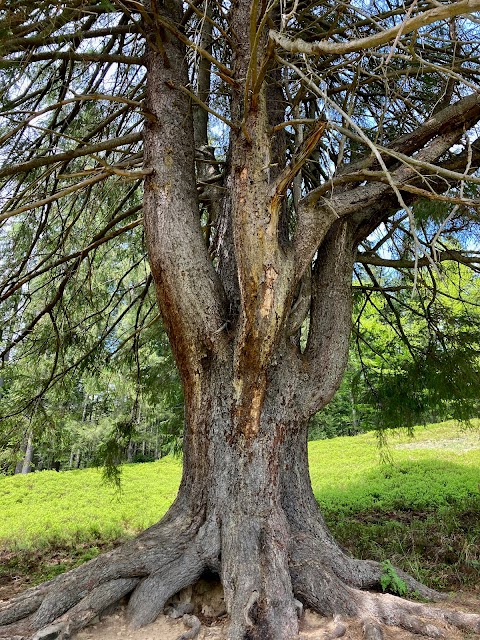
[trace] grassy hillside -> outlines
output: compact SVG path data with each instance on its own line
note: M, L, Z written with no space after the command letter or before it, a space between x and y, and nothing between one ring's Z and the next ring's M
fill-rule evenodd
M376 435L370 434L311 442L309 446L312 486L329 524L336 536L357 555L391 560L438 587L478 581L480 560L480 431L461 429L450 422L417 429L415 439L396 434L389 435L388 448L379 450ZM0 550L8 560L4 565L4 572L18 566L19 561L36 554L39 563L47 563L54 550L56 559L49 573L55 573L74 563L93 556L104 545L132 535L159 520L174 499L181 473L181 460L166 458L157 462L123 466L121 493L101 483L101 471L93 469L64 472L44 472L22 476L0 478ZM58 561L58 549L63 550L62 561Z

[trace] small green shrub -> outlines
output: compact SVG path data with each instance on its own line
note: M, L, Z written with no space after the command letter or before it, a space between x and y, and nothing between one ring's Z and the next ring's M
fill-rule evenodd
M380 582L383 592L388 592L396 595L403 596L407 595L408 591L407 583L400 578L389 560L385 560L382 564L382 572Z

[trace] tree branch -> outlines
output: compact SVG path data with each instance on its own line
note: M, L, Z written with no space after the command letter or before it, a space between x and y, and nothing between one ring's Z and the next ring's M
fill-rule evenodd
M351 293L354 256L354 238L355 224L345 219L334 224L319 248L312 276L312 297L308 338L303 360L303 370L308 370L308 382L300 375L301 385L302 408L306 415L311 415L327 404L333 396L341 381L348 358L349 340L352 323L352 297Z
M35 62L60 60L86 62L104 62L112 64L121 64L142 66L146 65L143 57L135 56L127 56L119 54L93 53L76 53L72 51L54 51L52 52L30 54L20 57L0 58L0 69L13 67Z
M142 140L142 133L138 132L103 141L93 145L85 146L79 146L74 150L48 156L41 156L25 162L10 166L6 166L0 170L0 177L8 176L27 172L33 169L71 160L75 158L94 154L100 151L106 151L115 149L121 146L133 144Z
M430 257L426 257L420 258L416 261L407 259L392 259L384 258L380 256L368 253L358 252L355 261L361 264L400 269L412 269L419 267L430 266L432 262L454 261L466 265L480 265L480 252L476 255L468 254L455 250L444 250L442 251L437 251Z
M480 10L480 0L463 0L425 11L390 29L359 39L346 42L329 42L323 41L307 42L301 39L293 40L273 30L269 34L271 39L281 48L292 53L300 53L306 55L333 55L337 56L365 50L380 46L392 41L400 35L410 33L430 24L456 16L467 15L476 11Z

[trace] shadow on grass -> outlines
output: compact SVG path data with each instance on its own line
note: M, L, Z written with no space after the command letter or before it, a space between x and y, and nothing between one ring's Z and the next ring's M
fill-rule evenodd
M418 461L403 461L393 465L382 465L366 473L362 482L350 483L339 490L333 487L315 492L330 528L341 544L357 557L374 559L380 561L388 560L435 588L448 588L469 587L478 584L480 573L480 475L478 467L433 459Z

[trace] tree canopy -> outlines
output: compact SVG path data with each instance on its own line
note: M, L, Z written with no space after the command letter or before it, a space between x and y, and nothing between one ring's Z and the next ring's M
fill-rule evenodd
M122 387L113 377L130 357L134 371L126 419L117 420L128 431L141 413L140 398L161 352L158 306L182 382L185 401L184 469L179 495L165 518L130 544L35 591L0 610L0 635L28 637L80 628L89 617L130 592L129 615L134 627L154 621L170 596L208 570L220 575L231 620L230 640L289 640L297 634L299 601L322 613L367 616L365 638L380 637L383 622L437 637L441 632L423 618L480 631L479 618L369 593L381 583L381 564L351 558L336 544L322 520L309 483L306 442L309 417L328 404L340 384L347 363L352 322L360 361L385 423L395 418L386 403L396 398L408 424L435 406L464 418L478 394L478 245L480 0L449 2L422 0L282 1L74 0L69 3L8 1L1 6L0 129L2 388L0 404L7 442L21 415L27 430L46 412L47 395L65 386L81 396L88 371L109 364L112 385ZM401 573L409 591L430 599L439 594ZM374 311L384 319L383 332L368 326Z
M249 66L244 100L257 93L266 72L273 78L271 108L278 114L272 127L275 143L288 160L282 174L271 161L264 172L278 173L276 195L282 199L283 235L297 239L302 282L292 314L293 330L302 325L307 333L311 287L306 262L315 258L319 221L326 210L342 216L375 200L378 211L370 213L361 230L353 284L358 320L366 309L373 307L392 328L390 342L402 341L412 362L404 373L406 391L414 378L422 388L437 385L446 399L475 396L474 373L477 369L476 294L479 255L477 173L480 148L477 138L479 37L475 2L435 3L358 2L319 2L269 6L260 24L250 26L254 56L265 59L259 71ZM43 3L8 2L1 11L1 214L2 277L1 284L2 418L18 432L18 415L28 424L43 411L48 390L56 386L61 398L84 393L78 387L83 374L126 357L140 372L141 345L153 337L158 317L142 241L142 180L151 169L143 166L142 128L144 118L151 118L145 103L146 62L145 43L151 16L138 2ZM190 98L195 120L199 221L213 262L221 260L222 216L220 201L226 185L229 131L246 126L232 110L232 55L236 53L230 7L197 2L187 6L180 22L161 18L166 38L179 38L187 47L189 76L181 90ZM366 322L355 334L362 364L374 350L384 351ZM419 317L421 340L409 338L410 313ZM393 396L391 384L381 407L393 426L397 412L388 410L386 399ZM411 422L422 417L418 398L413 401ZM259 41L260 25L270 28L267 46ZM428 358L430 374L414 370ZM13 433L5 428L4 446Z

